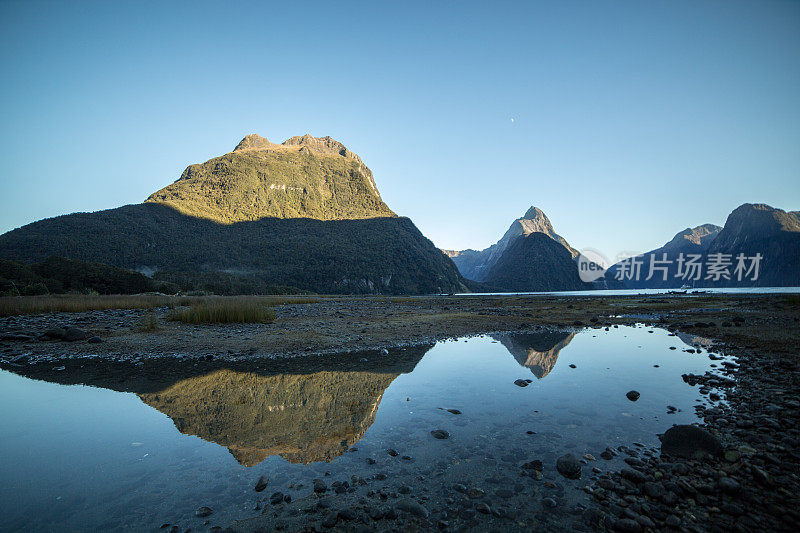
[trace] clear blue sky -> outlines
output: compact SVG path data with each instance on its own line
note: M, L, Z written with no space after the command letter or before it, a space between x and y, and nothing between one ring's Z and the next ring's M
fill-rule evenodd
M362 156L373 172L384 199L396 213L410 217L433 242L443 248L485 247L499 238L511 222L533 204L543 209L575 248L594 247L612 255L622 250L643 251L659 246L682 228L708 222L722 224L730 210L745 202L763 202L786 209L800 210L800 1L753 1L553 2L305 2L301 3L239 2L0 2L1 132L0 233L44 217L136 203L179 177L184 167L230 151L246 133L257 132L276 143L297 134L331 135Z

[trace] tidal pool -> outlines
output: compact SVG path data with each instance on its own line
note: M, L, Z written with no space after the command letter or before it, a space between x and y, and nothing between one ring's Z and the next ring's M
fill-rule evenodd
M619 468L621 457L605 462L599 454L608 447L628 446L643 451L658 445L657 436L673 424L696 422L694 406L707 400L680 378L683 373L701 374L721 362L709 360L707 351L688 353L695 340L640 326L569 332L540 331L463 339L375 354L302 358L290 362L226 365L187 360L140 370L132 365L116 373L86 360L69 363L63 371L31 365L0 371L0 505L4 510L3 530L153 530L166 523L196 530L259 514L255 508L277 510L266 501L276 490L292 497L296 506L312 499L313 478L342 482L362 477L368 482L331 499L365 497L368 491L386 490L389 505L400 487L411 489L409 497L423 496L433 518L455 494L454 483L480 489L495 509L518 524L568 512L582 501L584 481L563 479L555 470L555 459L566 453L595 456L583 466L584 478L592 468ZM542 480L520 475L522 464L537 459L543 462ZM270 479L266 490L257 494L253 487L260 475ZM214 509L207 519L194 516L201 505ZM450 438L434 439L431 430L446 430ZM631 389L642 394L634 403L625 397ZM513 383L519 380L531 380L524 388Z

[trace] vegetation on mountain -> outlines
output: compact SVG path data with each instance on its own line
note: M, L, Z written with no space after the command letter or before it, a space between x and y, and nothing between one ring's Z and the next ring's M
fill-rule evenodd
M228 224L237 222L258 220L266 217L289 218L312 218L320 220L358 219L396 216L380 198L371 172L357 156L329 137L319 139L310 136L294 137L281 144L273 144L259 135L247 135L232 152L203 163L188 166L177 181L151 195L146 201L168 205L184 214Z
M548 291L585 290L591 288L590 284L582 282L579 276L577 266L567 248L544 233L534 232L515 240L505 251L494 265L487 276L486 283L503 287L509 290L524 292L531 291Z
M10 296L21 295L37 295L70 293L131 294L150 292L177 293L177 286L169 282L153 280L137 272L98 263L66 259L62 257L51 256L38 263L26 264L16 261L0 260L0 295Z
M331 138L295 137L278 146L253 134L245 138L233 152L200 165L191 165L177 182L151 196L147 202L94 213L78 213L38 221L0 236L0 258L35 263L53 255L151 273L155 280L175 285L184 291L198 290L222 294L285 294L309 291L321 293L378 293L391 294L453 292L467 290L454 264L421 233L408 218L397 217L381 200L369 171L357 156Z

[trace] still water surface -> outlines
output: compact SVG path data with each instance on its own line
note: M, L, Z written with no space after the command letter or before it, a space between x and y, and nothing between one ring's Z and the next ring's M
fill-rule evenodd
M487 336L407 350L402 369L360 371L357 366L308 371L299 359L296 369L281 373L251 372L223 368L174 376L163 382L109 383L108 388L50 383L0 370L0 501L6 530L137 530L158 528L163 522L204 529L194 511L203 504L212 507L211 526L252 515L256 500L278 489L299 499L311 493L311 479L326 476L331 480L386 473L389 488L405 483L418 486L420 474L426 477L431 507L451 493L452 483L514 485L521 463L540 458L545 464L544 477L558 482L556 497L565 504L578 500L583 483L563 480L554 470L555 458L565 453L592 453L599 461L583 468L612 466L598 457L607 446L638 443L655 447L657 436L673 424L695 422L694 407L702 397L681 379L682 372L703 373L715 364L705 353L690 354L685 339L642 327L624 327L567 333L549 332ZM269 488L259 495L252 488L261 474L270 478ZM450 439L437 441L429 434L434 428L449 431ZM632 388L642 393L638 402L630 402L624 394ZM527 496L524 502L508 502L513 507L538 505ZM533 380L527 388L514 385L516 379ZM399 451L398 458L386 454L388 448ZM667 404L680 410L667 415ZM388 356L369 355L370 360Z

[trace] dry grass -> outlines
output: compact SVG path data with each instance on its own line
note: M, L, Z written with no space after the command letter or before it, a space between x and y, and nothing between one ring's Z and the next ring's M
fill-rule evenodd
M134 330L138 332L148 332L159 331L161 328L158 318L153 311L148 311L142 315L135 325Z
M142 294L140 295L115 295L111 296L91 295L61 295L6 297L0 297L0 316L5 316L57 312L83 312L95 310L118 309L150 309L174 304L174 297L159 295Z
M0 297L0 316L7 316L59 312L86 312L96 310L121 309L151 309L161 307L169 307L184 306L203 301L257 301L267 306L274 306L288 304L303 304L320 302L319 298L304 296L244 296L222 297L169 296L154 294L124 295L76 295L67 295Z
M275 318L275 312L268 299L260 297L212 297L191 302L185 307L173 310L169 316L170 320L191 324L216 324L239 323L272 323Z

